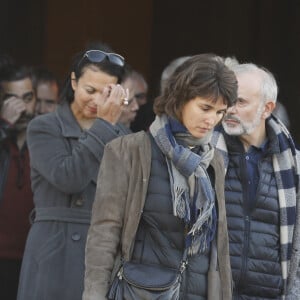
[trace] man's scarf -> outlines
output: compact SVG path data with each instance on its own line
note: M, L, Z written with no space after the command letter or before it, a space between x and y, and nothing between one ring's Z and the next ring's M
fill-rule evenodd
M267 121L267 125L273 130L277 137L279 148L279 152L273 154L272 156L273 167L277 185L280 210L280 251L281 257L282 277L284 281L284 291L286 291L287 285L287 279L291 272L297 272L298 266L291 266L290 261L292 253L292 244L295 243L295 238L299 241L299 233L295 234L294 229L296 222L296 211L297 203L299 200L299 184L300 168L299 153L296 149L294 142L290 134L282 122L272 115ZM225 161L225 167L227 170L229 160L225 140L220 131L214 131L212 138L212 144L223 154Z
M188 251L190 255L197 253L204 253L208 248L215 235L217 221L215 203L215 195L206 169L213 157L214 151L209 142L210 138L210 134L205 138L201 139L197 139L192 136L183 125L174 119L169 118L165 115L157 116L150 127L150 131L156 143L166 158L170 179L171 189L173 204L173 214L184 220L185 223L190 229L186 238ZM198 154L192 151L189 147L197 147L202 150Z

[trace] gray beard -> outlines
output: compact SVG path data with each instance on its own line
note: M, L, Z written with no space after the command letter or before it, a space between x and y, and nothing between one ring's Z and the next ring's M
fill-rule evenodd
M251 134L259 124L261 120L262 112L263 114L264 103L262 103L258 109L254 119L252 122L240 122L242 121L234 116L233 117L234 119L239 121L239 124L234 127L231 127L226 124L224 120L223 120L222 124L225 131L228 135L240 136L241 135L247 134Z

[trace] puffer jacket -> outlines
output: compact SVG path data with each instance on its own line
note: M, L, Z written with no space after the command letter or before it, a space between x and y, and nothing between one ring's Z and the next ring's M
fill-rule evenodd
M293 153L293 158L291 155L291 159L295 164L294 171L295 181L296 179L295 191L292 192L291 196L296 198L295 199L296 206L293 212L295 216L295 223L293 227L292 238L292 243L290 247L291 255L288 262L282 261L285 244L281 244L285 242L287 232L290 232L290 228L285 228L284 230L280 230L280 236L279 240L280 244L280 261L281 265L287 268L286 276L287 278L285 293L282 295L282 299L291 300L295 300L299 299L300 291L300 267L299 269L300 253L299 249L300 241L300 189L299 182L300 174L299 176L300 164L300 151L294 147L293 141L291 141L289 148ZM228 152L227 146L232 143L230 142L226 143L224 138L225 134L221 125L215 129L212 138L212 144L222 153L226 170L227 170L229 161ZM271 116L266 122L268 134L272 134L275 142L274 148L271 147L273 151L277 149L280 153L284 153L287 149L284 145L281 149L278 144L279 140L278 137L271 128L271 124L274 127L282 126L275 117ZM281 127L281 131L277 128L280 133L280 138L284 141L288 138L292 140L287 130ZM287 218L286 219L285 209L279 209L280 219L286 222ZM272 159L274 159L274 155L272 155ZM237 137L232 136L233 139ZM284 257L284 260L288 259ZM277 137L277 143L276 140L276 135Z
M168 267L174 269L178 269L182 260L185 246L185 224L182 219L174 216L171 189L167 163L165 157L151 136L150 136L152 148L151 170L146 199L135 240L134 247L131 260L135 262ZM179 299L186 300L206 300L208 286L207 281L210 262L210 254L215 250L213 245L210 250L202 254L198 254L188 257L188 264L185 270L182 274ZM210 166L207 170L212 182L214 182L214 175L213 168ZM213 241L212 245L216 244Z
M246 163L247 158L242 145L238 139L231 138L228 143L229 159L228 171L226 175L225 186L226 209L229 235L231 264L234 283L234 299L259 299L280 299L283 289L283 284L281 272L280 255L279 231L280 221L278 195L276 181L273 170L270 152L275 146L269 147L263 158L258 165L260 177L255 198L251 199L248 187Z

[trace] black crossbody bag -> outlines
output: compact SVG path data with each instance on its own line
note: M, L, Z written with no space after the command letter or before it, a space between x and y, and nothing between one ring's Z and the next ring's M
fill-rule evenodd
M188 262L187 259L187 250L185 250L179 268L177 269L170 268L159 265L152 265L128 261L123 263L122 264L114 280L113 281L107 296L108 300L175 300L179 299L180 287L183 272L185 271Z

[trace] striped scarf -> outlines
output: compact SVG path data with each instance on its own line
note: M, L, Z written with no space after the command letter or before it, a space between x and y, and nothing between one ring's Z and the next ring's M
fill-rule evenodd
M177 121L169 118L165 115L157 116L150 127L150 131L156 143L166 158L170 179L171 189L173 204L173 214L178 217L184 220L189 229L186 240L186 245L189 255L197 253L204 253L208 248L215 235L216 227L216 220L215 195L206 169L213 157L214 151L209 143L210 135L202 139L196 139L189 134L186 128ZM199 150L201 145L201 152L194 153L189 147L195 147Z
M280 211L280 250L281 258L282 276L284 283L284 294L286 293L287 285L287 281L293 271L294 275L297 271L298 266L291 266L290 262L292 254L292 244L295 243L295 234L297 239L299 242L299 233L295 233L294 229L296 222L296 205L299 200L299 186L300 166L299 153L296 148L292 138L290 134L282 122L272 115L267 121L267 125L273 130L277 137L280 151L272 155L273 168L277 185ZM228 156L227 149L224 137L220 131L223 129L214 131L212 138L212 144L223 154L225 161L225 168L228 168Z

